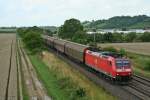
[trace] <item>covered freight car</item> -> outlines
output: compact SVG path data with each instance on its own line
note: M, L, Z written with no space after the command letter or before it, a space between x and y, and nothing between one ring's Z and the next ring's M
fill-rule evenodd
M42 37L44 41L44 43L50 47L50 48L54 48L54 41L56 38L45 35L42 35Z
M65 45L65 54L81 62L84 62L84 53L85 51L88 47L89 46L78 44L79 43L67 42Z
M59 39L55 39L54 42L54 48L62 53L66 52L65 51L65 44L68 42L65 40Z
M47 39L47 43L49 47L54 48L54 40L56 40L56 38L48 36Z

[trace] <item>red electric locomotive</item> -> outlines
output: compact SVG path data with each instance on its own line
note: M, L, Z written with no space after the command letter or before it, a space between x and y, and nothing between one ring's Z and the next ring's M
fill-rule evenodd
M126 80L126 81L130 79L132 74L132 71L130 61L126 58L122 57L118 54L111 52L106 52L102 51L96 52L90 50L86 50L85 53L85 64L102 73L103 73L111 78L111 79L116 80L120 80L122 81Z

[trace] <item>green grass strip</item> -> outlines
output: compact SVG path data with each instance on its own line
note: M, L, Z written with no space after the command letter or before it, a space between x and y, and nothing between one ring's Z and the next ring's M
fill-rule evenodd
M55 100L67 100L67 98L63 90L60 89L57 82L59 81L57 79L55 73L49 70L48 66L46 66L44 62L39 58L38 57L37 55L29 55L31 61L33 65L34 66L39 78L43 83L43 84L47 91L49 96L50 96Z
M146 76L144 77L149 77L150 79L150 56L148 56L140 54L132 53L128 52L128 56L131 60L134 67L133 68L135 73L139 75Z

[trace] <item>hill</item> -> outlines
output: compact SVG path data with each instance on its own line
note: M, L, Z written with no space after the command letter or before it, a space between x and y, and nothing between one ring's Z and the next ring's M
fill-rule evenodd
M85 28L89 28L92 29L90 28L102 29L106 29L119 28L121 29L124 28L134 29L132 28L137 29L141 29L150 28L150 17L145 15L141 15L137 16L132 16L134 17L128 16L117 16L110 18L106 20L102 20L90 21L86 21L82 23Z

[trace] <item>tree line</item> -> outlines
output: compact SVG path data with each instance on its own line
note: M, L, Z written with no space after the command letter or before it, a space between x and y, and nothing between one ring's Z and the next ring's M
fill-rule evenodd
M85 31L83 26L79 20L75 19L70 19L65 21L64 25L62 25L59 29L58 36L61 38L69 40L75 42L83 44L98 43L114 43L131 42L150 42L150 34L149 32L141 33L133 33L135 32L129 33L108 33L102 34L98 33L94 34L87 34L86 31Z
M62 26L58 28L60 29L58 31L52 32L49 30L44 30L35 26L33 27L23 28L19 28L18 27L17 32L22 39L25 45L30 51L35 52L40 52L43 46L42 44L43 42L41 35L44 34L50 35L51 36L55 35L59 37L60 38L79 43L84 44L91 45L91 46L96 44L97 43L114 43L131 42L150 42L150 33L146 32L147 33L130 33L126 34L120 33L108 33L102 34L98 33L94 34L87 34L82 24L79 20L72 18L73 19L66 20Z

